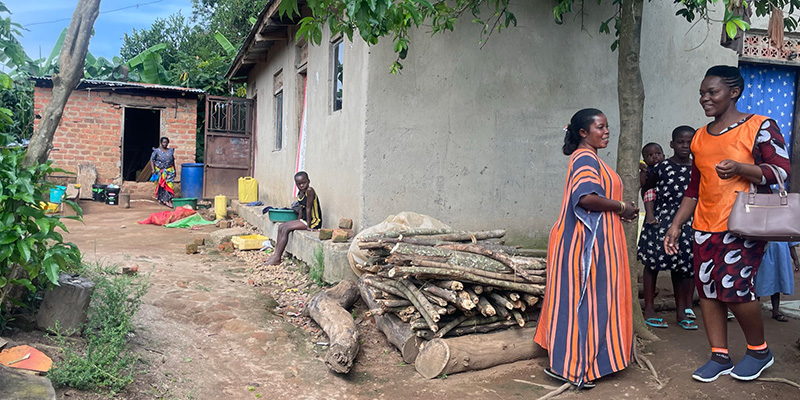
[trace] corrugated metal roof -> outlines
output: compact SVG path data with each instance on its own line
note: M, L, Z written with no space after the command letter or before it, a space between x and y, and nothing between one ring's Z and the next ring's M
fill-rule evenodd
M81 80L78 86L79 89L89 86L103 86L115 88L148 89L160 91L179 92L201 94L205 93L202 89L172 86L135 82L129 82L109 81L90 79L81 79ZM31 79L39 83L47 83L52 85L52 77L34 77Z

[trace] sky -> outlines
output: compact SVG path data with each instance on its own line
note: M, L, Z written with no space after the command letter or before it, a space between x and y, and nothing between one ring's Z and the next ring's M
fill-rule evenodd
M96 57L102 56L108 59L118 55L122 44L123 34L132 32L132 28L140 29L149 28L156 18L164 18L180 10L186 17L191 15L191 0L101 0L100 13L94 25L95 34L90 41L89 51ZM62 30L67 27L78 1L74 0L2 0L11 12L11 20L24 26L20 40L27 54L34 59L48 56ZM9 15L3 14L3 18Z

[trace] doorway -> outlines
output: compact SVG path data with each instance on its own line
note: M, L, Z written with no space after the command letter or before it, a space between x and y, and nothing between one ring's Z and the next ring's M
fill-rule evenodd
M147 164L154 148L159 147L160 127L160 110L149 109L131 108L126 107L124 114L122 169L122 176L124 181L135 181L138 172L144 168Z

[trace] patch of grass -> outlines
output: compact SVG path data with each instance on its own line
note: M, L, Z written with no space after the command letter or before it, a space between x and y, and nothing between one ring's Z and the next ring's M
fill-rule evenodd
M313 255L312 264L309 271L309 277L313 282L319 286L324 286L324 281L322 280L324 269L324 259L323 246L320 244L314 251Z
M133 318L141 305L141 298L149 289L148 276L137 276L118 275L114 273L115 267L96 266L83 269L83 274L94 282L95 286L89 309L89 318L83 329L83 335L86 340L85 349L80 350L73 341L68 340L57 327L53 339L63 351L64 360L56 363L48 375L56 386L67 386L82 390L118 392L133 381L135 366L139 357L128 348L128 336L134 329Z

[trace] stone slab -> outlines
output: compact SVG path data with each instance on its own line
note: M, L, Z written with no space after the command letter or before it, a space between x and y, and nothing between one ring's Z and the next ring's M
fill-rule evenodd
M81 188L79 195L79 198L83 200L92 200L92 185L95 184L97 177L97 173L94 164L90 162L78 164L77 182Z
M210 233L210 239L212 243L216 246L226 242L230 241L233 236L248 235L252 233L252 232L246 229L239 227L235 228L220 229Z
M314 252L322 244L324 262L323 281L333 284L345 280L358 280L357 275L353 272L347 259L347 254L350 243L333 243L329 241L321 241L318 237L318 232L300 231L294 231L289 236L286 252L308 265L312 265ZM243 206L233 199L232 206L237 214L250 224L256 227L265 235L274 240L277 236L277 231L280 224L271 222L266 215L262 214L263 206L253 207Z
M94 283L84 277L61 273L58 280L59 285L45 292L44 298L36 315L36 327L42 330L49 331L55 328L57 322L61 332L75 335L80 334L81 325L87 321L87 313L94 287Z
M782 300L780 303L780 312L790 318L796 319L800 319L800 300ZM764 302L760 304L762 308L770 311L772 310L772 306L770 302Z
M25 372L18 371L0 364L0 399L31 400L56 400L56 394L53 386L48 378Z

